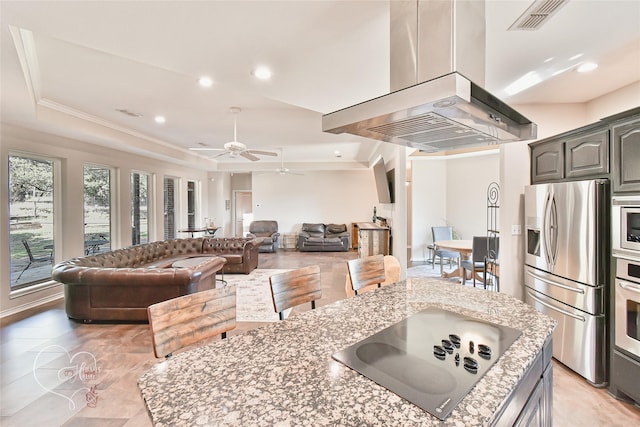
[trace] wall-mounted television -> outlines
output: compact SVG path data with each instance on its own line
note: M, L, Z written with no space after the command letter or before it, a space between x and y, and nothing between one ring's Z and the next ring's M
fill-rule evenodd
M383 158L380 158L373 166L374 177L378 196L378 201L381 203L394 203L395 168L387 172Z

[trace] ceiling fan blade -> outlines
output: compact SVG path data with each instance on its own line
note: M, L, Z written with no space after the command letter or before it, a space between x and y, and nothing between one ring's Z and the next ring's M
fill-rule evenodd
M227 152L229 151L225 151L222 153L218 154L213 157L213 158L217 158L231 153Z
M253 155L248 151L244 151L240 153L241 156L246 158L252 161L257 161L261 160L257 157Z
M253 154L263 155L270 156L277 156L278 154L274 152L265 151L255 150L248 150L244 151Z
M203 147L191 147L193 148L189 148L189 150L194 151L223 151L225 150L221 148Z

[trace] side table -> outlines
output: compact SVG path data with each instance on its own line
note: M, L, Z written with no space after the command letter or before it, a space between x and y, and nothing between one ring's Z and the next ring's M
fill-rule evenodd
M282 244L282 248L286 250L296 250L297 248L297 233L284 233L283 235Z

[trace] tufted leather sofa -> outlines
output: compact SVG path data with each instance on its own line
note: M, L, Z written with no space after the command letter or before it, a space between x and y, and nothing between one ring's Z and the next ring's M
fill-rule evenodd
M161 301L214 288L217 271L247 273L257 267L258 257L257 247L260 242L249 239L190 238L156 242L116 250L102 254L76 258L57 264L52 270L52 279L64 284L65 308L69 318L90 322L95 321L147 321L147 307Z
M226 259L226 263L223 269L223 273L239 273L248 274L258 267L258 250L261 243L261 239L245 238L203 238L202 252L203 254L220 256Z
M309 223L303 223L301 231L298 235L298 249L301 251L348 251L350 247L350 234L347 230L346 224L335 224Z

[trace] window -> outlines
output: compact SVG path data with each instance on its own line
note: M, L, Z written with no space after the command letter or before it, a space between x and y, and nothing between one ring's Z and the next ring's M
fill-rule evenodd
M9 205L10 227L10 251L11 289L20 289L50 279L52 264L54 257L54 161L46 159L16 155L9 155Z
M85 253L86 255L109 251L111 247L111 172L109 168L98 166L84 165L84 229Z
M176 198L177 179L165 176L164 181L164 240L176 239L176 212L175 208L177 199Z
M189 229L194 229L196 225L196 220L195 222L196 214L196 183L193 181L187 181L187 224Z
M148 204L149 186L149 175L141 172L132 172L131 176L132 230L132 244L137 245L149 242Z

